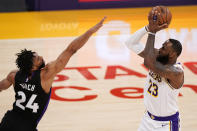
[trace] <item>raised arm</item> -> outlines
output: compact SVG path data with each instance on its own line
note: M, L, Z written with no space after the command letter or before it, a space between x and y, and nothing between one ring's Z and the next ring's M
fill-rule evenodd
M60 54L56 60L46 65L44 69L41 72L42 85L48 89L49 89L56 74L62 70L63 70L66 65L73 54L75 54L88 40L92 35L94 33L99 29L102 27L103 23L106 18L105 16L101 21L94 26L88 30L83 34L72 41L66 49Z
M149 34L148 37L144 52L146 54L144 58L144 65L155 73L156 73L161 76L169 80L170 80L173 85L174 88L180 88L183 82L183 70L179 67L172 65L164 65L156 60L157 54L157 52L155 52L154 47L155 37L155 33L159 30L165 28L167 28L167 25L165 24L161 26L158 25L157 21L153 21L153 15L161 16L159 15L161 14L157 14L157 12L153 13L149 17L149 29L152 33Z
M127 47L127 48L131 50L135 53L142 57L144 57L144 51L143 51L145 46L143 45L145 44L140 43L140 41L143 37L143 36L147 34L147 30L146 27L144 27L138 30L132 35L129 37L125 43L125 44Z
M52 72L52 70L54 70L53 74L55 75L63 69L64 69L64 68L68 62L71 56L75 53L87 42L91 35L97 31L101 26L102 28L103 23L105 19L105 16L101 21L94 26L88 30L83 34L72 41L68 47L62 52L54 62L54 67L55 65L54 69L53 66L50 72Z
M158 52L154 50L155 38L156 32L157 32L162 29L167 28L167 26L168 25L164 24L160 26L159 25L157 20L153 20L153 16L161 17L159 13L157 11L153 11L153 9L151 13L150 11L148 17L149 25L147 27L148 31L149 29L148 37L144 51L144 54L146 54L144 58L144 62L145 66L146 66L150 69L153 68L154 64L158 61L156 61L156 57Z
M0 81L0 93L3 89L4 90L8 89L11 85L13 85L15 81L14 80L17 70L14 70L10 72L7 76L7 77Z
M125 44L127 47L127 48L131 50L138 55L144 58L145 55L148 55L144 52L145 46L145 45L141 43L140 44L140 40L148 33L149 34L151 33L149 29L149 25L146 26L138 30L126 40ZM158 49L154 49L156 53L157 50Z

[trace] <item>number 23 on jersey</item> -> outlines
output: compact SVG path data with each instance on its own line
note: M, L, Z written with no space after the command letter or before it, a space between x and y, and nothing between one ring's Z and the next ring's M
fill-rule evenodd
M158 95L158 88L157 84L156 84L150 80L149 83L150 85L147 91L149 94L155 97L159 96Z

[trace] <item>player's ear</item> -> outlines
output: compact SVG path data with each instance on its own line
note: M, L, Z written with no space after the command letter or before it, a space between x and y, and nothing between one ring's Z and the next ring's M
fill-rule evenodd
M174 51L172 52L171 52L169 57L172 58L177 57L177 53Z

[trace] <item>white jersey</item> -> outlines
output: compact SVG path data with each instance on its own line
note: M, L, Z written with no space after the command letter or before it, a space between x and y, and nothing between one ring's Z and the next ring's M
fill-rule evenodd
M144 93L144 103L147 111L156 116L169 116L175 114L178 110L177 100L179 93L179 89L172 88L167 79L163 78L151 71L150 70L147 76L147 80L145 84ZM182 66L180 64L176 64L173 66L175 66L182 69L183 70Z

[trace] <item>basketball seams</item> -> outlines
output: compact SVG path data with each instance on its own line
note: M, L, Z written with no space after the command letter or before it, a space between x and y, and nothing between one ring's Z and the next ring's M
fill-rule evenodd
M157 6L153 8L153 10L157 10L159 14L160 12L161 16L159 17L158 18L159 25L161 25L165 23L167 23L169 25L171 21L171 16L172 18L170 10L165 6Z
M157 6L157 10L161 15L163 14L162 10L160 6ZM161 18L159 18L159 24L161 24L165 21L164 20L162 15Z

